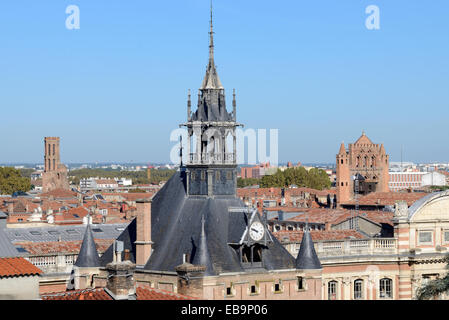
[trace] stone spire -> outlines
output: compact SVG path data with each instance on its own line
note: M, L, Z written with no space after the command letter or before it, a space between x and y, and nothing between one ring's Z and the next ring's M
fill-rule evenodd
M307 269L307 270L314 269L323 269L316 253L309 229L308 222L306 222L305 230L303 236L301 243L300 249L298 255L296 259L296 269L302 269L300 270Z
M213 33L214 35L213 28L213 20L212 1L211 4L211 11L210 30L209 35L210 33L209 48L209 60L207 68L205 77L199 90L212 89L224 89L221 83L217 73L214 61L214 48Z
M89 223L86 228L86 229L81 247L79 254L74 266L81 267L100 267L100 262L98 254L90 225Z
M201 232L196 249L194 257L192 263L194 265L201 265L206 267L206 269L204 273L204 275L208 276L209 275L215 275L210 258L209 251L208 251L206 234L205 229L205 219L203 214L201 222Z

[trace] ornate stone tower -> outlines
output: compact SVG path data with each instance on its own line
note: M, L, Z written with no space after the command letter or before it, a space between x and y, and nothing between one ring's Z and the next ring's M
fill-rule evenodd
M191 98L189 93L187 107L187 122L180 125L187 127L188 133L187 150L188 160L185 166L187 183L187 194L213 197L219 195L234 195L236 188L236 129L239 125L236 121L236 107L235 90L233 94L233 111L229 113L226 108L225 91L218 76L214 60L214 51L212 13L211 11L210 31L209 58L205 76L198 94L198 104L196 112L191 112Z
M51 191L55 189L69 189L69 185L67 177L67 169L65 165L61 164L60 159L60 137L44 137L44 149L45 147L44 162L45 168L42 179L43 179L43 192L47 192Z
M340 204L353 200L355 195L355 185L353 177L359 174L363 179L359 184L359 194L362 195L374 192L389 192L388 184L389 176L389 157L386 153L383 145L375 144L363 133L361 137L353 144L348 144L348 151L346 151L344 144L341 144L339 152L336 156L337 192L337 201Z

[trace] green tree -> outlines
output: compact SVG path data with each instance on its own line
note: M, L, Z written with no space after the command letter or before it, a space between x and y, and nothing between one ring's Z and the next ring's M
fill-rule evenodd
M449 273L447 273L443 278L432 280L417 290L416 296L418 300L427 300L437 298L440 294L445 293L449 293ZM446 263L446 269L449 269L449 254L447 254L444 259Z
M306 187L321 190L325 189L330 188L331 184L330 180L326 172L321 169L313 168L308 171L303 167L298 167L296 168L288 168L283 171L278 169L274 174L270 175L266 175L261 178L259 182L260 187L266 188L275 187L288 187L292 185L296 185L299 187ZM242 181L239 185L244 185L246 181ZM247 178L242 180L248 180Z
M15 169L11 167L0 167L0 194L9 195L13 194L15 192L21 191L26 192L30 190L31 186L30 179L22 176L19 170Z

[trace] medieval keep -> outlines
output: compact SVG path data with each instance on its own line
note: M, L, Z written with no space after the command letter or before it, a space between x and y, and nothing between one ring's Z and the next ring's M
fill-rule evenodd
M389 192L388 184L389 180L389 157L386 153L383 144L374 144L366 135L364 131L361 137L354 143L348 145L348 152L345 148L344 143L341 144L340 149L336 157L336 168L337 200L339 204L344 204L354 200L356 195L364 195L373 192Z
M257 209L248 207L236 196L236 126L236 100L234 91L231 112L227 112L224 88L218 76L214 60L214 36L211 11L209 54L209 60L203 82L199 89L197 110L192 113L190 91L187 106L187 122L180 125L188 129L187 151L188 159L151 200L137 200L137 216L101 257L94 282L96 286L107 285L108 269L111 264L127 263L135 267L133 271L135 281L149 283L153 288L163 289L203 299L321 299L321 277L322 267L317 257L312 240L306 228L298 257L293 257L268 230L266 214L260 215ZM88 273L97 262L88 258L88 253L96 255L93 249L83 251L82 260L94 262L87 267L77 265L73 283L79 283L79 274L89 280ZM86 235L85 243L91 238ZM91 246L83 244L83 249ZM83 286L89 286L87 280Z

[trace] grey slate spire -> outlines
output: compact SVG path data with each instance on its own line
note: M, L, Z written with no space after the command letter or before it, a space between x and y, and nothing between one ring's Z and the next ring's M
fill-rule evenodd
M205 219L203 214L201 222L201 233L199 238L198 243L192 263L194 265L202 265L206 267L206 269L204 273L204 275L215 275L215 273L212 266L207 245L207 241L205 229Z
M83 240L79 254L74 266L81 267L100 267L100 261L94 240L90 224L87 225Z
M308 222L306 222L305 230L303 236L301 243L300 249L298 255L296 259L296 269L322 269L321 264L317 256L311 236L309 231Z
M209 48L209 60L207 68L205 77L203 81L200 89L204 90L205 89L224 89L219 79L216 69L214 61L214 48L213 33L214 35L213 28L213 20L212 1L211 4L211 11L210 30L209 35L210 33Z

